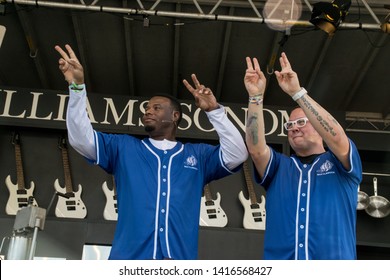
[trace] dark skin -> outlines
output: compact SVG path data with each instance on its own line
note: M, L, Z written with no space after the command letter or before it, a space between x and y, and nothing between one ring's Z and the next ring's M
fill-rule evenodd
M162 140L166 139L171 141L175 140L177 124L179 117L179 112L175 111L171 103L170 99L160 96L155 96L150 99L145 109L145 113L142 118L142 121L144 125L146 130L151 138L157 140Z
M145 109L145 113L142 119L145 129L149 134L150 137L156 140L161 140L165 139L174 141L176 137L177 123L179 116L179 112L174 110L169 98L158 96L154 96L149 101ZM55 46L55 50L62 56L59 60L59 67L69 85L73 83L80 85L80 84L84 84L84 75L83 68L73 50L69 45L65 45L66 52L59 46ZM183 80L183 83L190 93L194 96L196 106L207 112L217 109L219 106L210 88L207 88L199 82L195 74L190 75L195 86L191 85L187 80Z

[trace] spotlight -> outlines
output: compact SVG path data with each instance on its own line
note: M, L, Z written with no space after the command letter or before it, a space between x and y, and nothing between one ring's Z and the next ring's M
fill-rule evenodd
M344 21L345 17L348 13L348 9L350 8L351 4L351 0L335 0L331 3L325 2L319 2L314 4L310 21L311 23L319 28L329 34L333 34L342 21Z

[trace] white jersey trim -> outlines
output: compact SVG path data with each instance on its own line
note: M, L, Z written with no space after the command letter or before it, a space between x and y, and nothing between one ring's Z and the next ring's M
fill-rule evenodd
M299 220L299 208L301 192L302 176L302 171L294 158L292 158L293 161L299 171L300 175L299 176L298 188L297 195L297 201L296 203L297 207L296 212L296 222L295 241L295 255L294 259L297 260L298 258L298 242Z
M171 258L173 258L171 256L169 242L168 236L169 234L169 223L168 223L170 204L170 199L171 179L171 171L172 161L174 157L183 151L184 147L184 145L182 145L180 149L174 154L170 157L168 167L168 186L166 214L165 220L166 228L165 236L167 247L168 257Z
M311 183L311 172L313 171L314 167L320 159L319 157L312 165L310 169L307 171L308 175L308 179L307 196L306 208L305 231L305 260L309 260L309 253L308 246L309 232L310 210L309 206L310 206ZM297 199L296 219L295 248L295 260L298 260L298 248L299 244L298 240L299 228L299 209L301 193L302 179L302 170L296 160L296 159L292 158L293 161L300 173L298 186Z
M142 140L142 142L149 151L157 158L158 164L157 176L158 180L158 185L156 205L155 220L155 227L153 251L153 259L156 259L157 250L158 228L158 214L159 210L160 198L159 194L161 190L160 173L161 164L160 159L156 153Z

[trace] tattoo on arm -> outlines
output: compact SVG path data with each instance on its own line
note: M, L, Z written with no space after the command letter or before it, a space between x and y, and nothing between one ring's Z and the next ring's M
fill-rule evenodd
M336 136L337 134L333 126L331 126L331 124L321 116L314 106L310 103L310 101L303 96L302 98L303 104L306 108L308 108L313 115L316 116L316 117L320 124L326 132L330 133L332 136ZM332 117L329 118L329 115L328 117L333 123L337 125L338 124L336 120Z
M250 138L252 141L252 143L256 145L258 142L258 122L257 124L258 115L257 113L253 113L248 115L247 125L248 131L250 134Z

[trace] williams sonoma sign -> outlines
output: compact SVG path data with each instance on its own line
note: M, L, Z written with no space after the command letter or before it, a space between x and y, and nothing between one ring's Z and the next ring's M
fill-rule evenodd
M67 101L69 97L68 93L44 90L31 90L19 88L0 88L0 125L65 129ZM116 133L145 134L141 120L145 105L149 100L145 97L133 97L117 95L105 95L88 93L87 111L93 127L97 130ZM217 139L217 135L208 120L206 114L195 105L194 101L182 101L183 118L179 126L178 137L205 139ZM281 137L287 137L282 125L288 118L288 110L268 107L264 108L265 126L267 138L277 139ZM233 123L244 135L246 121L247 107L240 104L224 104L226 113Z

